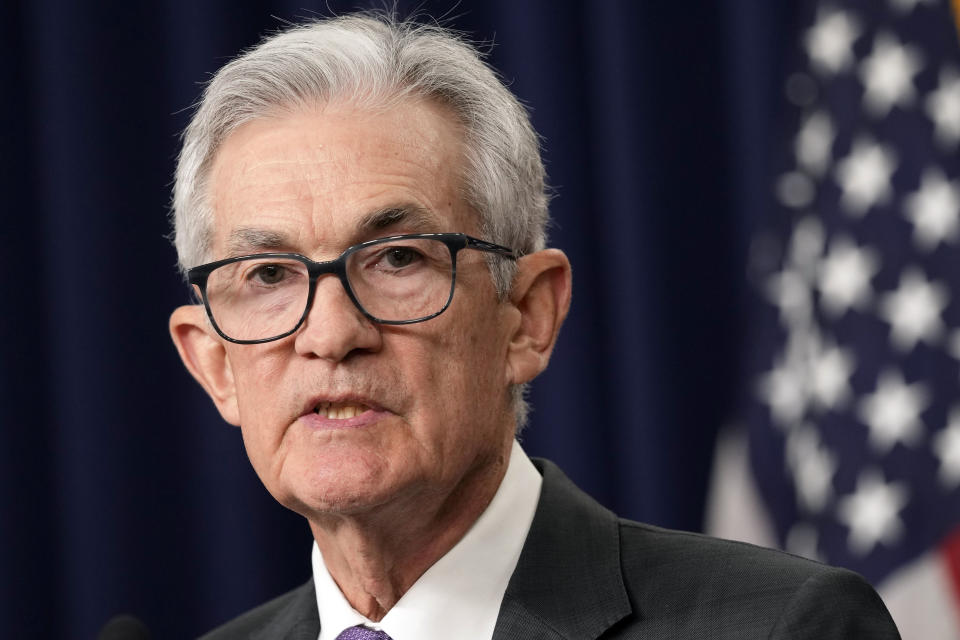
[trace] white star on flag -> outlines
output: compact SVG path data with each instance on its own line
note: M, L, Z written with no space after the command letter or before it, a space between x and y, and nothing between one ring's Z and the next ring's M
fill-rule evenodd
M927 251L933 250L942 242L955 241L958 234L958 217L960 217L960 181L948 181L940 167L932 167L925 170L922 179L920 189L905 198L906 217L914 224L914 240L918 247Z
M808 30L805 38L806 50L814 67L824 75L837 73L851 67L853 60L852 46L861 33L858 22L852 14L842 11L826 11L820 8L816 24Z
M923 432L923 424L920 419L920 415L930 404L930 392L923 383L906 384L900 372L890 369L880 374L875 392L864 396L858 407L858 417L869 427L869 442L881 455L889 452L897 442L912 445L917 442Z
M775 190L779 201L786 206L799 209L807 207L812 203L815 195L815 188L813 182L803 172L793 171L784 174L778 179Z
M935 138L939 144L948 149L955 147L960 141L960 75L955 68L948 67L941 70L939 77L939 85L937 89L929 94L925 104L927 115L933 120L935 127Z
M825 246L825 234L822 223L814 217L810 216L797 222L790 240L789 255L790 263L806 276L812 276L813 270Z
M880 542L890 546L897 542L903 534L904 526L898 514L907 503L909 492L903 483L896 482L886 483L880 472L867 470L861 473L858 479L856 491L852 494L841 499L838 506L838 517L850 530L848 546L855 555L866 555Z
M782 426L789 427L803 416L807 405L807 394L805 386L805 375L797 360L792 358L781 357L770 372L760 377L758 384L758 394L761 398L770 408L772 417Z
M810 379L810 394L812 398L821 409L831 410L843 406L849 399L851 395L849 380L855 369L855 356L851 349L830 346L816 350L812 357Z
M954 408L951 413L948 426L934 437L933 448L940 462L939 476L941 483L946 489L951 490L960 486L960 409Z
M893 105L904 107L908 106L914 100L916 93L913 83L913 77L922 69L922 57L916 48L908 45L903 45L892 35L883 33L876 36L872 54L861 63L859 75L865 86L864 102L866 107L875 117L885 117Z
M880 268L880 261L877 251L866 247L858 247L849 237L840 235L831 241L828 253L819 266L817 285L820 292L820 303L826 312L835 317L840 317L851 307L860 310L864 309L872 295L870 281Z
M892 194L890 179L897 166L897 158L893 149L888 146L876 143L866 137L860 137L855 141L849 154L838 163L834 176L842 190L841 204L845 211L857 217L863 216L871 207L887 202Z
M788 252L790 266L786 266L781 272L770 275L765 281L767 297L780 311L781 320L785 326L794 326L808 321L812 311L812 297L811 284L819 257L823 250L824 240L822 225L812 217L798 222L791 237Z
M808 171L815 175L822 175L826 170L831 159L831 150L836 134L832 121L827 112L821 110L812 114L805 119L796 137L795 144L795 152L798 164Z
M832 495L832 484L833 476L837 469L837 461L828 448L822 446L817 431L809 426L806 426L792 431L787 439L786 452L788 465L794 470L798 500L808 512L819 513L825 508Z
M769 276L767 283L767 293L770 301L779 308L782 321L786 327L808 319L812 305L810 289L804 277L795 269L786 269L782 272Z
M879 315L891 325L890 339L894 346L902 351L907 352L913 349L919 340L931 345L936 344L943 336L945 329L941 316L949 301L949 289L943 283L928 281L920 270L915 268L906 268L901 275L899 286L895 291L884 295L880 303Z

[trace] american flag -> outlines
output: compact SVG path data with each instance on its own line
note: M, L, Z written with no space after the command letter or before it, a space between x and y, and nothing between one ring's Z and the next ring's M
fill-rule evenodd
M905 638L960 638L960 165L960 48L951 7L947 0L832 0L811 3L796 44L796 60L784 86L784 107L791 120L773 188L775 226L754 240L752 273L759 302L751 348L751 401L746 417L750 467L778 544L790 551L858 571L879 588Z

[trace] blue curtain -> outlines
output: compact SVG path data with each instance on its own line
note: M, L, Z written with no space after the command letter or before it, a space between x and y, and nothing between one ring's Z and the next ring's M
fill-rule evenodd
M52 0L8 0L0 5L0 51L5 71L0 112L3 118L0 312L0 637L91 637L114 613L135 612L159 638L191 637L309 577L309 532L303 520L274 503L249 467L237 429L226 426L181 365L166 333L168 312L189 299L165 235L171 177L179 138L203 81L230 57L288 20L351 10L358 1L254 1L81 3ZM762 0L674 1L438 0L397 3L401 15L418 9L493 45L489 58L533 112L554 189L552 244L568 252L574 266L574 304L550 368L533 386L533 421L523 437L529 453L554 459L585 489L622 515L672 527L699 529L715 433L732 415L742 386L740 352L745 341L746 255L750 233L760 217L781 61L791 37L794 4Z

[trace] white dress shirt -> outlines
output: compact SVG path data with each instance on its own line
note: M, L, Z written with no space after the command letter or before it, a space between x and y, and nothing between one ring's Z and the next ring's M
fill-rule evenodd
M385 631L393 640L447 640L451 637L482 640L491 639L506 588L517 563L536 510L543 479L518 443L514 441L506 473L492 501L460 541L422 575L378 623L372 622L352 608L328 572L315 542L312 551L312 561L321 629L319 640L334 640L342 630L360 624Z

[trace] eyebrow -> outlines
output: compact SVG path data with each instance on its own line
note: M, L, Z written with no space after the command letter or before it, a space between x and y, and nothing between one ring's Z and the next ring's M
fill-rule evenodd
M438 230L438 219L430 210L416 205L400 205L377 210L364 216L357 225L357 235L362 237L384 232L390 229L402 226L406 230L412 232L425 232ZM294 250L293 243L289 236L283 232L253 227L241 227L230 232L227 244L231 257L262 252L270 252Z
M430 210L416 205L400 205L375 211L363 217L358 225L358 230L362 235L386 230L392 228L402 226L411 231L418 232L437 230L438 226L438 219Z
M230 232L228 243L228 249L232 257L251 253L277 251L290 248L292 243L286 235L277 231L246 227L241 227Z

